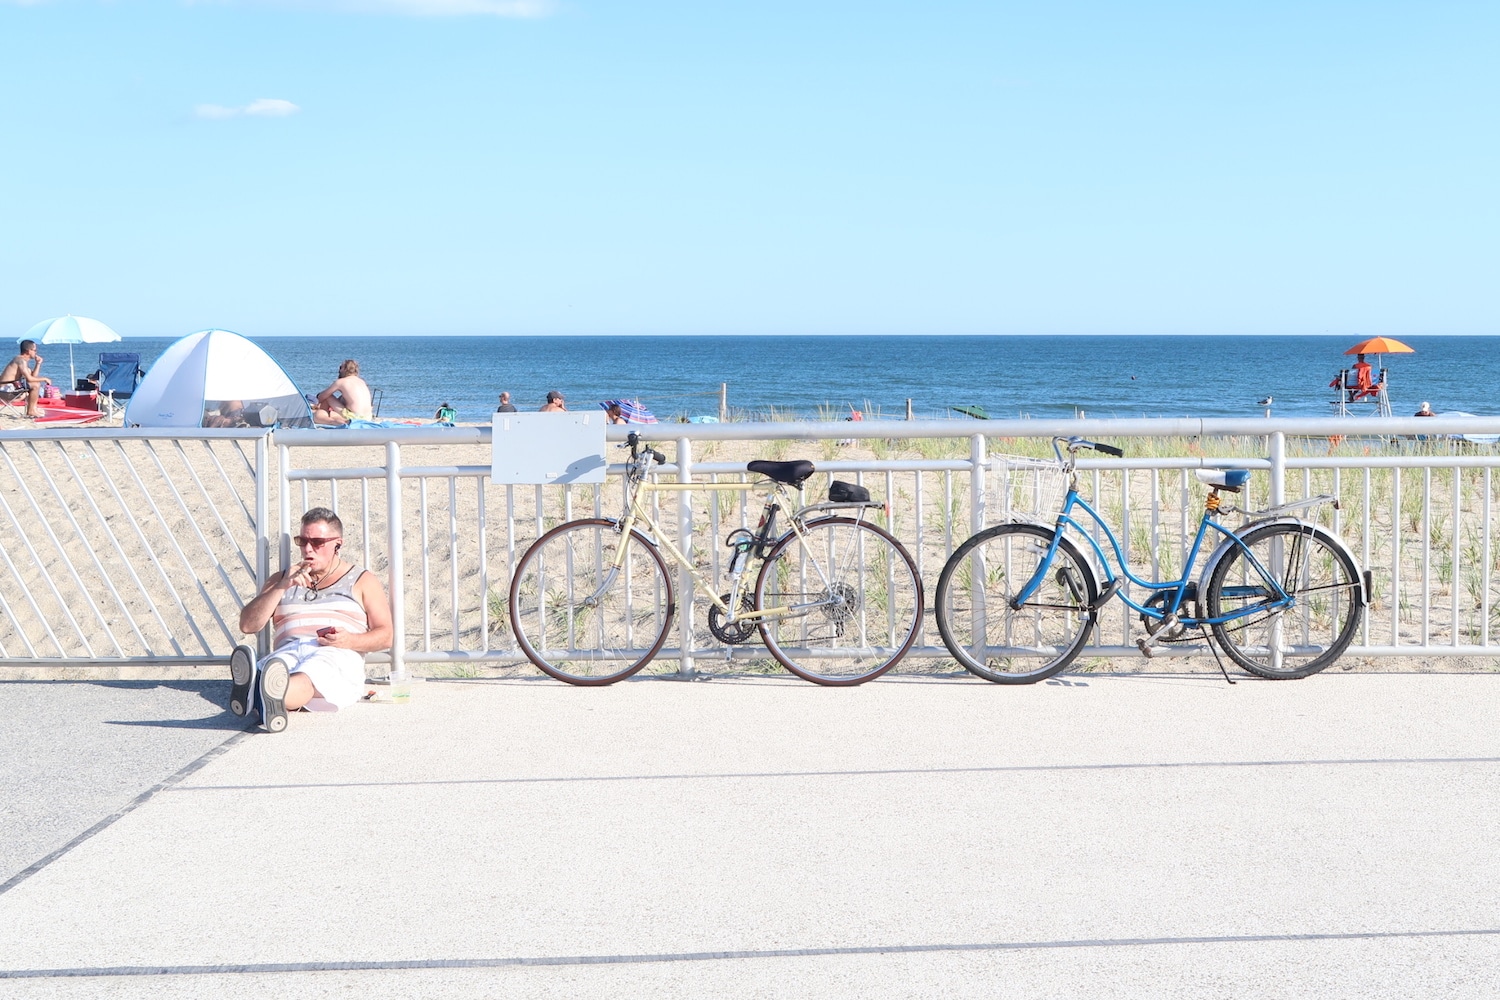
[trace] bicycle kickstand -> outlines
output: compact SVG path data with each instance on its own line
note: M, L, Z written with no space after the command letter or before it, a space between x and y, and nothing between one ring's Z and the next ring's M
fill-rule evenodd
M1200 625L1199 630L1203 635L1205 643L1208 645L1214 656L1217 664L1227 683L1234 686L1237 682L1230 677L1224 665L1219 651L1214 643Z

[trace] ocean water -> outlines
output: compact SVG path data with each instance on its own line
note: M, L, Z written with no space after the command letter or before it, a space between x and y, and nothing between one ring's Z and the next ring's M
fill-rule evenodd
M539 408L548 390L562 391L570 409L597 406L599 400L636 397L660 417L717 413L720 382L727 383L730 409L745 416L843 417L855 406L870 416L903 417L908 397L918 418L956 417L953 406L980 406L992 417L1251 416L1265 411L1258 401L1271 395L1273 415L1312 416L1331 414L1329 381L1354 359L1343 354L1357 337L1014 336L504 337L253 337L307 394L331 383L343 358L358 358L368 383L383 390L382 417L432 417L439 405L450 402L464 422L487 421L503 388L522 410ZM1403 338L1417 353L1385 356L1394 414L1409 415L1425 400L1437 411L1500 412L1493 398L1500 374L1500 338L1415 336ZM147 368L175 338L133 338L107 348L139 351ZM45 374L67 373L67 347L49 346ZM95 368L97 344L74 348L79 373Z

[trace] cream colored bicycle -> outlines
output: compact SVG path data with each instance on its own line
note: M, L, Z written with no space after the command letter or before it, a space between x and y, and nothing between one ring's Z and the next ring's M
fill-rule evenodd
M580 685L605 685L637 673L663 649L674 619L676 596L667 560L687 570L696 591L709 601L708 628L717 640L734 646L758 636L774 658L793 674L821 685L854 685L877 677L895 665L912 645L924 610L923 589L915 563L898 540L866 517L883 506L861 488L835 482L830 500L793 510L792 494L816 471L812 461L751 461L746 471L764 478L753 482L661 483L651 481L651 468L665 463L662 455L631 434L625 513L620 519L588 518L566 522L540 536L517 562L510 590L509 618L520 648L535 665L557 679ZM728 536L727 587L723 592L668 539L652 516L650 494L689 491L765 491L767 501L756 529L738 528ZM788 510L785 530L776 522Z

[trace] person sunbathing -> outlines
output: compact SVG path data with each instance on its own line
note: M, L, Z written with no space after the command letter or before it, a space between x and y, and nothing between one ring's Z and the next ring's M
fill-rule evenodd
M353 420L373 420L372 394L367 384L360 376L360 367L357 361L348 358L340 365L338 378L327 388L318 394L312 412L313 423L328 426L346 426Z

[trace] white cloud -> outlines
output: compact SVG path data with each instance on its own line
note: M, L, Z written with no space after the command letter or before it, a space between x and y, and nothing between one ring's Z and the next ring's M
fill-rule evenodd
M549 0L350 0L342 6L348 9L379 13L390 13L422 16L487 15L514 18L538 18L547 16L553 12L554 6Z
M448 16L481 15L523 19L547 17L557 8L556 0L216 0L223 3L314 10L330 10L344 13L419 16ZM204 0L188 0L189 4Z
M299 106L292 102L286 100L261 98L253 101L244 108L244 113L251 116L270 117L283 117L295 114L300 111Z
M243 107L229 107L213 104L202 104L194 106L195 117L211 120L222 120L234 118L244 115L260 117L284 117L298 113L302 109L294 103L283 99L260 98Z

